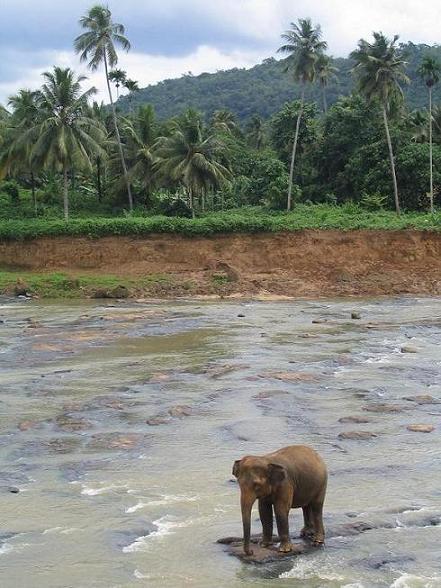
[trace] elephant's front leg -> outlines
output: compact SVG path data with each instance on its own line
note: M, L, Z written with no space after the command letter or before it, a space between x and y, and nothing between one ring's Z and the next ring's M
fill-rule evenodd
M272 503L270 500L262 498L258 500L259 513L263 531L262 536L261 546L266 547L273 544L273 516Z
M291 499L287 496L281 496L274 504L274 508L276 517L276 521L280 540L279 552L286 553L292 551L292 545L290 541L289 530L289 521L288 519L290 507L292 503L292 494Z

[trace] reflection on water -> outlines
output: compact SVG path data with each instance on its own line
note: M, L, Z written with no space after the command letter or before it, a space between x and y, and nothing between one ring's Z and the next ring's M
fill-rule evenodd
M441 382L441 300L401 298L357 301L301 301L277 303L177 303L101 305L95 302L53 303L4 300L0 305L0 521L0 583L3 588L178 586L208 587L283 586L312 588L441 587L441 489ZM215 542L219 537L241 534L237 487L231 480L231 462L247 453L264 453L294 442L312 445L324 456L331 473L326 509L327 548L267 566L246 566L227 555ZM348 536L337 531L343 524L364 521L371 530ZM363 431L377 435L366 441L338 438L343 433ZM408 424L434 425L435 430L429 434L407 431ZM292 532L299 530L300 513L292 513ZM351 320L351 311L361 313L361 320Z

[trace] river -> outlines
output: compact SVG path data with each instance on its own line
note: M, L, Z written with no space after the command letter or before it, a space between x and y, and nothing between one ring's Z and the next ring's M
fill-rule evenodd
M3 588L188 587L417 588L441 587L441 434L441 298L397 298L267 302L54 302L3 299L0 303L0 584ZM245 455L266 453L288 444L311 444L325 458L330 474L324 517L329 536L326 547L268 565L248 565L229 555L216 539L241 533L239 490L231 475L233 461ZM371 528L360 534L339 534L336 528L363 520ZM372 437L362 440L341 438L342 432L370 432ZM409 424L433 425L431 434L407 430ZM292 511L291 528L295 536L301 523L300 511ZM348 416L362 417L368 423L338 422ZM261 531L254 511L253 532Z

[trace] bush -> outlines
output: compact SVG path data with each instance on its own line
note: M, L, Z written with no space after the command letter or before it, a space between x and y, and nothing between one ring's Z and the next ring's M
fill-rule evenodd
M19 203L19 187L18 183L14 180L8 180L2 182L0 186L0 191L8 195L12 203L17 204Z

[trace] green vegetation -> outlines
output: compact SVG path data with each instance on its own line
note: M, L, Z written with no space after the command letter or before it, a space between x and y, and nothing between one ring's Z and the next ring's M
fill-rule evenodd
M175 284L172 276L152 275L141 278L126 278L122 279L112 275L85 275L73 276L62 273L38 273L23 271L0 271L0 294L15 294L25 292L29 295L45 298L76 298L85 297L108 298L123 298L137 294L173 292L176 288L186 290L189 286L185 284Z
M75 50L92 71L103 67L109 94L110 107L90 101L96 90L83 88L86 79L58 66L43 75L43 85L38 91L22 90L8 100L8 109L0 107L0 239L22 239L46 235L143 235L155 232L207 235L220 232L294 230L306 228L393 228L412 227L437 229L441 181L441 107L436 102L440 48L398 44L398 38L389 39L375 32L372 42L361 39L348 60L333 60L327 53L320 26L301 18L282 36L285 44L280 49L288 57L280 62L273 59L249 71L222 72L214 76L189 77L176 82L184 91L174 91L172 82L157 86L191 101L185 104L176 101L168 119L158 116L153 105L143 103L145 95L118 65L118 47L127 52L130 48L123 24L115 23L107 6L93 6L79 21L82 32L74 41ZM232 77L235 85L229 88L234 101L215 109L205 103L201 83ZM259 101L248 92L246 110L242 109L242 74L253 81ZM112 96L112 85L129 90L129 96L120 98L117 109ZM162 93L158 113L163 115L167 100ZM428 109L411 110L413 105L426 103L429 90ZM398 222L389 211L407 214ZM185 93L188 84L198 91L198 95ZM222 83L217 89L218 97L223 95ZM188 106L202 106L203 113ZM286 209L294 214L279 214Z
M92 238L108 236L136 236L141 237L156 233L177 234L188 236L207 236L223 233L240 233L297 231L307 229L336 229L340 230L371 229L397 230L406 228L422 230L441 231L441 214L419 213L409 213L399 216L388 210L371 212L370 207L381 205L375 198L366 199L364 206L349 204L338 206L325 204L311 205L298 205L295 210L289 213L272 213L260 208L244 208L221 212L207 214L195 219L173 218L162 216L119 218L95 218L73 219L68 223L58 220L39 219L30 221L10 220L0 220L0 240L23 240L41 237L70 236L86 236Z

